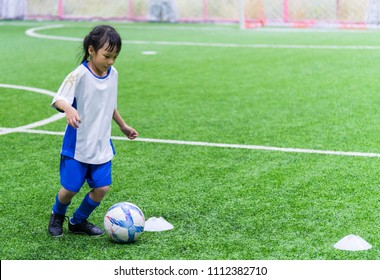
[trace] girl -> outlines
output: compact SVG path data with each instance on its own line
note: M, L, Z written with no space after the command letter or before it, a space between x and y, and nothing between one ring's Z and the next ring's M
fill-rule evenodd
M66 77L53 100L51 106L66 114L67 125L62 146L60 168L60 179L62 187L56 196L49 223L48 230L52 236L58 237L63 235L63 225L67 209L73 198L79 191L86 180L91 189L85 196L80 205L69 220L68 226L69 232L86 234L92 236L101 236L105 232L86 220L100 203L109 189L112 182L111 173L111 161L115 153L111 139L111 127L112 119L117 123L123 133L132 140L139 136L136 130L127 125L117 110L117 99L118 73L113 65L121 49L122 43L119 35L113 27L106 25L96 26L84 39L83 44L84 56L80 65Z

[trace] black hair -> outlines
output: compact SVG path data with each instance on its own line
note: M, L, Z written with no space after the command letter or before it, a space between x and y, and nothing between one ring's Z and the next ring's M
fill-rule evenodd
M122 46L122 42L120 37L117 31L112 26L106 25L100 25L95 27L94 27L92 31L84 38L83 43L83 57L81 63L82 63L88 60L89 56L88 48L91 46L93 47L95 52L102 48L104 45L108 43L107 51L119 53Z

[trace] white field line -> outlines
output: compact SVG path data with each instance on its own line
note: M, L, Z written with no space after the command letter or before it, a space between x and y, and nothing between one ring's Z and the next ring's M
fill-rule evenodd
M29 129L45 125L49 123L53 122L65 117L65 115L61 113L59 113L43 120L32 123L22 126L14 128L0 128L0 135L2 135L15 132L22 132L28 129ZM0 84L0 88L9 88L19 90L29 91L47 95L52 96L56 95L55 94L54 92L42 89L30 87L16 85L6 84Z
M58 25L52 25L36 27L28 29L25 32L26 35L32 37L43 39L59 40L70 41L82 41L83 39L71 37L58 36L48 35L41 34L37 33L37 31L53 29L62 28L65 26L61 24L56 24Z
M207 142L184 141L178 140L168 140L158 139L142 138L138 138L132 141L148 142L157 143L173 144L182 145L200 146L213 147L228 148L245 149L254 150L273 151L295 153L305 153L316 154L333 155L344 156L367 157L380 157L380 154L376 153L351 152L337 151L315 150L310 149L290 148L286 148L267 146L235 144L213 143ZM127 138L119 137L113 137L113 139L118 140L124 140Z
M61 119L65 117L65 115L61 113L57 113L57 114L43 120L28 124L29 125L26 125L14 128L0 128L0 135L3 135L16 132L27 132L28 130L29 129L42 126L56 121Z
M323 27L307 28L283 27L265 27L246 29L237 29L232 25L226 24L228 25L200 26L183 26L173 25L169 26L167 25L162 26L158 25L144 26L137 25L133 23L126 23L123 25L118 25L117 28L120 29L143 30L166 30L171 31L175 30L184 31L207 31L205 32L214 31L220 31L224 32L229 31L235 32L256 33L379 33L379 27L363 29L347 29ZM11 22L1 22L0 20L0 25L15 26L25 26L36 27L41 25L36 22L25 23ZM91 28L95 25L89 21L86 25L75 25L71 24L67 25L63 24L55 24L57 25L61 25L64 27L68 26L71 27L82 27ZM50 24L44 26L52 26Z
M212 147L224 148L245 149L251 150L272 151L277 152L300 153L314 154L329 155L344 156L355 157L380 157L379 153L352 152L337 151L319 150L308 149L294 148L286 148L267 146L237 144L214 143L210 142L185 141L179 140L151 139L153 138L137 138L133 141L141 142L156 143L164 144L187 145L193 146ZM37 134L42 134L63 136L65 134L62 132L57 132L41 130L23 129L19 129L12 132L19 132ZM121 141L131 141L127 137L113 136L111 139Z
M367 46L351 45L353 46L345 45L295 45L273 44L248 44L226 43L214 43L192 42L159 41L130 40L123 40L124 43L131 44L155 45L174 46L184 46L207 47L232 48L264 48L287 49L322 49L345 50L375 50L380 49L380 46ZM82 38L60 36L46 35L37 33L37 31L60 28L66 27L60 23L56 25L50 25L32 28L25 31L25 34L32 37L43 39L59 40L70 41L82 41Z
M17 85L7 84L0 84L0 88L9 88L19 90L29 91L38 93L48 95L54 97L55 94L56 93L48 90L31 87Z

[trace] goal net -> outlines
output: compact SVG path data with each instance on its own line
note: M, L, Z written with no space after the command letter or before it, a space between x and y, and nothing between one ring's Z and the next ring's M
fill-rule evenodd
M107 1L101 0L0 0L0 19L50 19L73 20L117 20L140 21L171 22L226 22L238 24L243 28L250 28L260 26L326 27L353 27L366 28L370 26L376 26L380 24L380 0L190 0L111 0Z

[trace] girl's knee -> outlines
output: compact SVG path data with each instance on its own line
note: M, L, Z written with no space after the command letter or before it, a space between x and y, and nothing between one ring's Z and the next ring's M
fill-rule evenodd
M100 201L106 194L109 191L110 187L108 186L103 186L105 187L94 188L91 192L93 193L95 200L96 200Z
M109 186L105 186L100 188L99 187L99 191L105 194L109 191L110 187Z
M78 193L70 191L62 187L58 193L58 198L61 203L67 204L67 203L71 202L72 198Z

